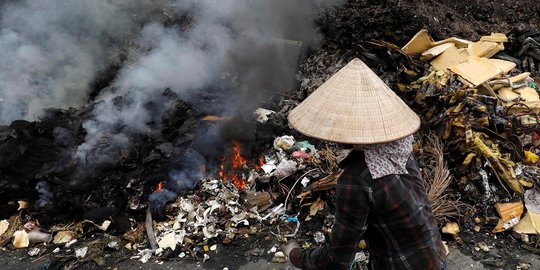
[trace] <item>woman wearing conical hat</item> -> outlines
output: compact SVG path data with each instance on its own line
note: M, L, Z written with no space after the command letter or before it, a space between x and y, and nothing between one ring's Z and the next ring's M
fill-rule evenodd
M366 240L370 256L369 267L376 270L389 269L406 269L413 270L446 269L446 257L439 232L429 204L419 168L412 154L413 133L419 129L420 119L388 86L359 59L354 59L334 75L305 100L290 112L288 119L291 126L305 135L322 140L355 145L354 150L342 164L345 169L336 186L337 191L335 221L329 244L312 249L303 250L293 241L282 247L293 265L301 269L330 269L334 270L349 269L360 239Z

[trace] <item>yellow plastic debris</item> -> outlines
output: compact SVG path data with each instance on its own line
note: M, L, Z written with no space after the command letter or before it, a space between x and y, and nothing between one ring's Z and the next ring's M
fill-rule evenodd
M410 55L417 55L425 51L431 47L432 47L431 43L435 42L434 41L426 29L421 29L402 49L402 51Z
M431 65L438 70L446 71L451 67L461 63L469 57L469 52L465 49L459 49L454 46L449 48L440 55L431 61Z
M490 63L496 67L501 72L498 74L503 75L508 73L517 66L516 65L514 62L498 59L486 59L486 61Z
M520 97L520 94L516 92L515 93L511 87L504 87L500 89L499 88L498 94L499 98L503 101L506 102L510 102L516 100Z
M475 56L469 56L465 61L457 65L450 68L451 71L457 74L467 82L471 83L472 85L477 86L487 81L488 80L507 73L514 68L516 64L511 62L497 59L490 59L482 58Z
M534 186L534 182L532 182L526 179L519 179L519 183L524 187L528 188L532 188Z
M479 39L482 41L488 41L501 43L506 42L508 42L508 40L507 36L503 33L491 33L491 35L489 36L483 36Z
M504 50L504 46L500 43L493 42L487 41L477 41L479 42L472 43L469 47L468 49L471 55L476 55L474 56L489 58L491 57L500 51Z
M8 230L9 226L9 221L7 220L4 220L0 221L0 236L1 236Z
M207 252L211 249L209 249L208 245L204 245L206 246L203 246L203 250L206 252Z
M460 229L459 225L455 222L447 222L444 227L441 228L441 231L446 234L449 234L455 237L456 236L460 233Z
M358 248L362 250L365 250L367 248L367 244L365 240L361 240L358 245Z
M476 153L469 153L463 162L462 166L469 166L473 160L474 159L477 157Z
M447 245L447 242L446 241L442 241L444 249L445 249L445 254L448 255L449 253L449 249Z
M515 174L511 165L507 161L500 157L499 153L495 152L486 145L479 137L474 137L474 144L476 148L488 161L491 167L499 179L504 181L512 190L519 193L523 193L523 188L519 182L516 178Z
M523 218L517 225L513 227L513 231L517 233L526 234L540 234L540 214L535 213L528 210Z
M443 40L437 41L432 43L431 45L434 46L440 45L446 43L454 43L457 48L467 48L472 42L468 40L458 38L454 37L450 37Z
M532 152L528 151L524 151L525 156L525 160L528 164L533 165L537 163L539 161L540 157Z
M540 100L540 97L537 91L534 89L530 87L525 87L523 88L517 90L517 91L522 99L527 102L534 102Z
M456 46L452 43L445 43L431 48L425 51L421 54L420 60L423 61L427 61L442 54L443 53L447 50L453 47L454 49L455 47Z

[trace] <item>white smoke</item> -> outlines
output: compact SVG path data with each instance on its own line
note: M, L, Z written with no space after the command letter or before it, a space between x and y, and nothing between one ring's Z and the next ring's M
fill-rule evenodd
M146 0L84 1L67 0L23 0L19 1L5 1L0 6L0 75L0 124L7 124L16 119L35 120L42 112L44 108L51 107L63 108L80 106L86 104L91 84L97 73L105 68L107 64L115 59L125 39L137 33L141 23L151 19L159 7L154 1Z
M4 54L0 59L0 125L19 118L35 120L46 107L75 107L87 104L90 90L101 90L92 112L93 117L82 124L87 133L85 142L76 149L80 164L89 166L118 160L117 152L130 146L132 135L153 132L147 123L160 123L160 110L149 109L148 104L153 103L160 107L166 101L161 94L168 88L185 100L194 100L198 91L207 89L225 77L237 78L231 86L234 90L227 101L230 114L240 107L250 111L277 91L292 87L300 53L307 48L318 46L319 39L314 21L321 6L338 5L346 1L316 0L311 1L271 0L120 0L96 1L51 0L8 2L2 6L0 26L0 51L14 53ZM118 59L119 52L132 40L136 46L131 46L114 83L105 89L91 89L91 84L99 72ZM169 16L189 21L186 25L170 24L164 26L161 19L166 7Z

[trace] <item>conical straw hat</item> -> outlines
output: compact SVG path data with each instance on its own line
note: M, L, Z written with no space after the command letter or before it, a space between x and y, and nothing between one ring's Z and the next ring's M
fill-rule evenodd
M307 98L289 113L288 119L293 128L307 136L328 141L350 144L371 144L389 142L403 138L416 132L420 126L420 119L372 70L359 59L354 59L329 79Z

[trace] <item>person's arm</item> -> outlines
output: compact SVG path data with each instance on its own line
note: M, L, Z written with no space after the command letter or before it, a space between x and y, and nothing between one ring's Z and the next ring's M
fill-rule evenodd
M367 221L369 210L371 189L366 185L361 185L361 179L354 179L354 177L360 177L366 175L360 175L356 169L345 170L336 187L336 212L335 223L332 230L332 235L329 244L312 249L305 250L299 249L293 249L289 255L290 260L293 265L304 270L321 269L343 270L348 269L356 250L359 240L367 228Z

